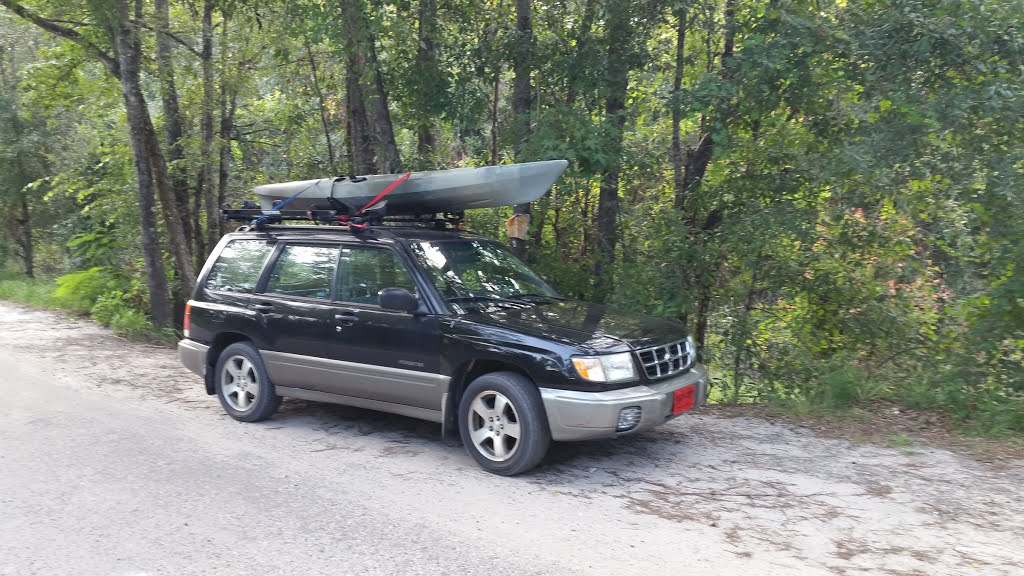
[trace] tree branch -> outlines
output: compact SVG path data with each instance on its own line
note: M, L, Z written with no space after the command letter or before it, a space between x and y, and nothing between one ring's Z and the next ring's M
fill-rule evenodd
M85 22L57 19L52 19L49 21L56 23L62 24L66 24L72 26L76 26L87 27L91 25Z
M197 57L201 57L201 53L183 39L166 29L160 29L152 26L140 21L136 20L131 23L138 27L160 34L162 34L173 40ZM0 0L1 2L7 0Z
M76 30L62 25L31 12L21 5L11 0L0 0L0 5L4 6L20 17L31 22L51 34L71 41L77 44L87 52L100 60L116 78L120 78L120 68L115 58L85 38Z

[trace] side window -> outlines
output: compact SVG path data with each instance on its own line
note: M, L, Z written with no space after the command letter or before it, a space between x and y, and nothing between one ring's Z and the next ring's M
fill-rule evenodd
M325 299L330 297L338 258L339 246L286 245L275 263L266 288L267 293Z
M341 261L338 273L338 301L368 304L377 304L379 291L385 288L403 288L415 293L416 289L415 284L404 265L395 253L386 249L354 247L343 247Z
M274 243L263 240L234 240L225 246L211 270L205 283L206 289L234 292L252 292L255 288L265 260L274 247Z

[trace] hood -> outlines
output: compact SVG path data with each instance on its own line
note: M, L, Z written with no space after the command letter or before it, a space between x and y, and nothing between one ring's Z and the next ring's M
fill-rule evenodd
M540 338L546 337L592 349L598 352L610 352L642 349L677 341L686 337L686 329L681 323L616 309L611 307L578 301L553 301L515 308L509 307L481 307L466 314L464 318L487 324L508 328Z

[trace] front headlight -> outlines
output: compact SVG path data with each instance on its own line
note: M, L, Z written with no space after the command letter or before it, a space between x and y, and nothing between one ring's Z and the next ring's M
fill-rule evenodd
M598 356L580 357L573 357L572 362L578 374L585 379L597 382L614 382L635 379L636 373L631 353L624 353Z

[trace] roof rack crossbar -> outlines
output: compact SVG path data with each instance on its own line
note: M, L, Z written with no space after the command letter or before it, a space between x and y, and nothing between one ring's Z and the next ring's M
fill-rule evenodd
M464 221L464 212L436 214L436 213L417 215L387 216L383 212L371 209L364 212L362 216L349 216L345 210L321 209L307 210L265 210L253 207L248 202L238 209L225 208L220 211L223 221L238 221L247 222L254 229L261 230L271 225L280 224L289 221L299 221L312 222L317 225L344 226L354 231L363 230L369 227L392 225L404 225L425 226L446 229L450 227L459 228Z

